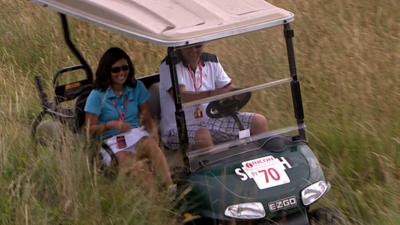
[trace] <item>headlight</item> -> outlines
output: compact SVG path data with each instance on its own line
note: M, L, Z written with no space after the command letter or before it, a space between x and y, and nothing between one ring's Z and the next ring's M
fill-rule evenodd
M323 196L326 192L328 192L330 188L330 184L327 182L323 181L319 181L309 186L302 190L301 195L302 201L305 206L307 206L313 203Z
M265 216L265 212L264 208L262 204L258 202L253 202L251 203L245 203L228 206L225 211L225 216L232 217L230 218L249 219L255 219L264 218Z

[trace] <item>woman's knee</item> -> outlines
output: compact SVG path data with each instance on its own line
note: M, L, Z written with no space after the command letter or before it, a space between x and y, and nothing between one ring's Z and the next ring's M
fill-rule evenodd
M158 148L158 144L153 138L147 137L143 137L140 141L140 142L143 147L148 147L146 146L152 147L157 146Z
M135 160L135 155L133 153L125 151L119 151L121 152L117 152L115 155L117 159L118 163L120 167L129 167L134 164Z
M140 159L141 157L142 156L153 157L159 154L162 154L162 152L158 144L154 139L149 137L145 137L140 141L140 145L138 151Z

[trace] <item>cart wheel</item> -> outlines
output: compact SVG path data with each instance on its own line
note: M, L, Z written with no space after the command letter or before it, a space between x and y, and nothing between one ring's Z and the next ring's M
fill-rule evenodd
M58 120L52 117L51 115L44 111L42 111L35 119L32 125L31 131L31 135L33 139L37 144L46 145L52 145L50 144L55 143L60 140L61 140L61 137L63 129L63 124Z
M99 149L97 147L94 151L94 153L92 157L96 164L97 162L97 168L101 169L100 170L100 173L111 180L113 180L118 176L119 170L118 161L115 155L111 149L107 144L103 143L102 144L101 146L109 156L111 159L111 163L110 165L106 165L103 160L103 156L99 153Z
M36 142L36 136L37 128L42 120L43 120L44 116L48 113L45 111L41 111L38 116L36 116L31 126L31 136Z
M310 219L311 225L342 225L347 224L345 218L345 217L340 211L334 208L331 208L325 207L323 208L319 208L314 210L310 212Z

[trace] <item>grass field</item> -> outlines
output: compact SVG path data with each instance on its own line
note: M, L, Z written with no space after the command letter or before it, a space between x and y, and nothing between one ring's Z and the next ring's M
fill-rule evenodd
M288 1L274 0L269 2L294 12L296 16L292 26L295 31L295 45L299 78L301 82L305 115L310 145L320 160L327 178L332 183L332 191L317 205L322 206L336 206L345 216L350 224L400 224L400 85L400 16L398 2L394 0L357 0L353 1L341 0L324 1L320 0L295 0ZM30 138L30 127L34 117L40 112L40 106L32 77L39 73L47 82L45 86L49 92L51 76L58 68L78 64L63 42L59 21L56 14L24 0L0 0L0 174L0 225L42 224L163 224L167 221L174 225L174 213L169 210L167 201L162 193L158 196L147 195L135 180L121 178L111 183L102 176L93 172L83 142L77 142L68 132L57 147L36 147ZM245 75L253 76L251 82L260 82L265 74L268 79L289 75L282 40L281 28L266 32L257 33L209 44L208 50L218 54L226 70L238 84L249 81ZM159 63L167 50L147 43L133 41L87 24L72 20L72 34L78 46L94 69L101 54L110 46L118 46L128 51L137 66L137 74L142 75L157 72ZM249 109L259 111L271 118L272 127L284 124L291 115L290 101L277 97L276 93L258 93L257 99L272 99L268 105L253 104Z

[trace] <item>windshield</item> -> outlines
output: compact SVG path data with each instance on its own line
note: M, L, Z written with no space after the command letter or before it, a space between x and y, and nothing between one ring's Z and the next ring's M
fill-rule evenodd
M192 170L200 161L215 162L260 148L260 140L265 140L274 135L283 134L290 136L297 135L298 127L293 113L292 96L290 84L292 79L289 75L286 50L281 29L253 33L237 37L194 46L178 50L179 62L175 65L185 114L186 125L189 142L188 156ZM202 133L206 128L210 133ZM163 75L160 71L161 80ZM255 46L253 42L258 42Z

